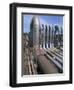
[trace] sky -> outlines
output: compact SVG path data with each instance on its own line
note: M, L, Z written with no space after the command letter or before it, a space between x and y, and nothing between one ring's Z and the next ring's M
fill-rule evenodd
M36 15L39 17L40 23L41 24L55 25L55 24L59 25L63 25L63 16L57 15ZM23 14L23 32L26 33L30 32L30 25L32 18L34 15L29 15L31 14L27 15L29 14Z

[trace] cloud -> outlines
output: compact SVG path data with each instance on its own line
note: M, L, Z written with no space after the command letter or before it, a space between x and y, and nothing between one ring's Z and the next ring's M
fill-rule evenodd
M49 23L45 20L41 18L40 19L40 24L42 24L46 25L47 24L48 26Z

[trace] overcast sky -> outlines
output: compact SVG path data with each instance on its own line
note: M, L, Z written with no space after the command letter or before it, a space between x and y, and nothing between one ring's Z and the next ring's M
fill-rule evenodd
M44 24L55 25L53 24L63 25L63 16L55 15L37 15L39 16L40 24ZM27 14L25 15L24 13L23 18L23 32L27 32L27 34L30 30L30 25L33 15L29 15Z

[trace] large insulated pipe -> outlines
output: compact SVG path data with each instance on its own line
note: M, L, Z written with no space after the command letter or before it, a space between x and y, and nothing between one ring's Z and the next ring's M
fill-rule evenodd
M44 74L47 74L58 73L58 68L50 61L52 60L48 60L44 55L39 55L41 56L38 56L37 60L38 58L37 62L38 60L38 66Z

